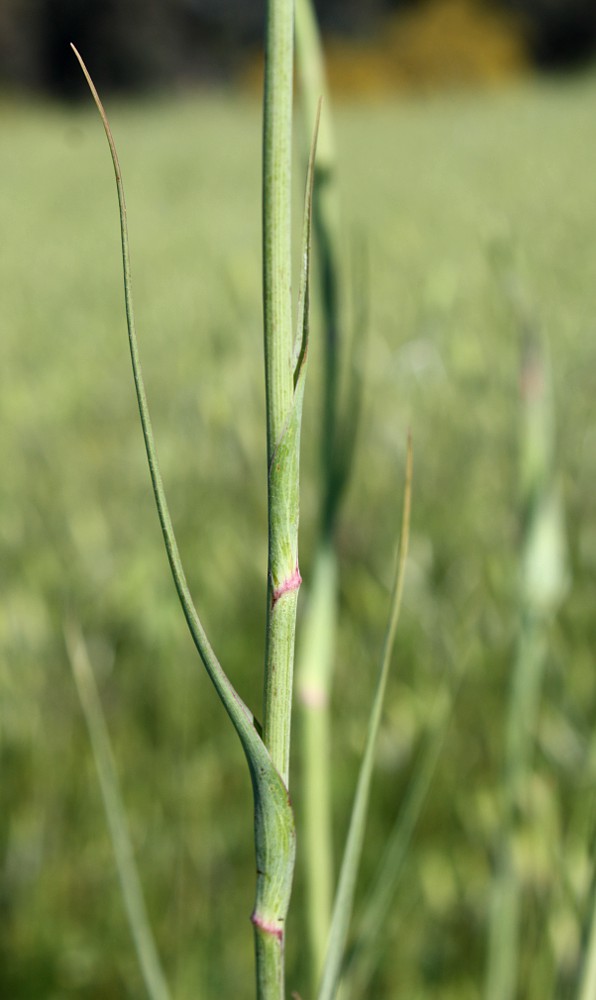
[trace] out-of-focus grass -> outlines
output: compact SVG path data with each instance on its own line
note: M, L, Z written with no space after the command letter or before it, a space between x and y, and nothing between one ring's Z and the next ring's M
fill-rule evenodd
M536 768L534 813L518 844L525 888L522 995L531 1000L573 980L590 872L588 853L594 825L594 624L596 421L593 404L596 338L595 80L562 86L528 86L503 93L340 108L337 123L347 213L366 228L370 242L372 319L364 427L340 537L343 572L335 759L338 830L344 829L385 617L408 422L412 424L416 461L411 552L396 668L391 682L363 874L370 876L403 791L439 684L465 659L467 676L387 936L391 944L370 996L479 997L506 694L516 627L517 465L517 337L490 265L492 243L508 239L516 249L521 281L550 339L573 586L551 641ZM2 105L0 175L0 413L0 994L13 998L137 996L142 988L128 936L92 761L63 646L62 624L69 609L82 621L102 694L157 942L176 998L243 995L253 955L248 923L253 887L249 787L212 690L198 667L169 581L150 492L127 360L116 211L110 165L94 112ZM246 700L259 712L266 569L265 465L260 292L260 112L256 103L208 97L109 109L126 179L139 331L162 466L191 585L220 657ZM318 454L312 449L318 397L316 324L304 436L302 572L307 582ZM289 932L290 986L303 989L299 882ZM293 776L293 793L300 821L300 768Z

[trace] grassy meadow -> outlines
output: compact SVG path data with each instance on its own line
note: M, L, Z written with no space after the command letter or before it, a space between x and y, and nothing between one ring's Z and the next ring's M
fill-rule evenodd
M336 116L347 243L364 235L370 262L370 317L364 405L354 473L341 520L341 617L334 705L334 804L340 853L383 633L401 504L407 428L412 427L415 462L411 555L373 795L359 896L364 895L430 729L438 696L454 699L449 728L386 930L386 942L370 998L479 1000L482 994L493 849L498 826L506 705L518 626L520 338L499 261L506 256L534 323L548 337L553 371L558 462L567 526L568 592L551 630L530 800L515 848L524 886L520 995L529 1000L573 997L592 885L596 803L595 681L596 475L596 77L562 83L532 83L493 92L339 106ZM249 922L254 886L251 793L239 746L191 645L169 576L148 480L126 342L116 201L109 155L95 109L24 105L1 101L0 221L0 996L13 1000L144 996L122 904L90 746L65 650L63 623L73 617L85 632L112 738L152 925L175 1000L252 996L252 939ZM218 94L108 105L127 192L138 331L163 474L191 588L218 655L245 701L260 714L267 556L260 248L260 110L257 100ZM319 363L316 303L303 440L301 567L306 601L317 508ZM299 839L297 879L288 935L289 985L307 999ZM292 789L300 837L301 766L296 742ZM304 163L296 152L296 207L300 206Z

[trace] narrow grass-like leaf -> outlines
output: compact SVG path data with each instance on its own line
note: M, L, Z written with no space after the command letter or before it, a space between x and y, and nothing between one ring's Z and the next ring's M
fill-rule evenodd
M403 803L387 842L384 853L374 878L345 968L345 975L349 988L349 996L356 998L366 996L370 980L386 942L386 937L383 933L403 870L414 831L428 796L452 715L455 696L451 691L443 691L434 708L429 723L429 733L416 768L405 795Z
M70 619L65 623L64 632L67 652L89 735L124 902L130 928L147 992L151 1000L170 1000L170 994L160 961L148 918L141 884L136 863L110 739L85 641L80 628Z
M126 205L121 171L115 143L104 108L88 71L79 53L73 45L73 50L80 64L89 86L103 123L110 149L115 173L120 213L121 237L127 321L130 349L136 393L154 495L169 562L176 589L194 642L214 685L236 728L245 732L254 726L252 714L241 700L223 670L210 644L193 602L183 568L160 472L138 348L132 294L130 260Z
M410 437L408 442L402 523L399 549L392 591L389 621L385 639L379 673L368 725L367 736L356 789L335 901L326 957L318 1000L334 1000L338 989L353 906L354 895L364 839L376 745L380 726L384 698L403 592L409 535L412 481L412 449Z

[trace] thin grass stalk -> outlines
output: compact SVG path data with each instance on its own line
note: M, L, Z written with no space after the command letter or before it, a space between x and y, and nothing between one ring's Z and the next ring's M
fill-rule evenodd
M170 993L161 964L149 920L136 862L110 739L85 641L80 629L72 619L65 623L64 631L67 653L87 727L97 773L126 913L146 990L150 1000L170 1000Z
M354 900L357 877L362 853L376 748L382 713L384 698L402 600L409 539L412 480L412 446L408 438L406 474L401 532L391 597L389 620L369 720L365 745L356 788L334 905L333 914L318 1000L334 1000L339 988Z

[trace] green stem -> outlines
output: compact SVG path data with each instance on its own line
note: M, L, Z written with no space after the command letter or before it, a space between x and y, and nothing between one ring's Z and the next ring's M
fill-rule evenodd
M593 912L591 918L589 933L581 979L577 996L577 1000L591 1000L596 994L596 897L593 902Z
M520 418L520 510L522 527L519 594L520 614L518 638L507 714L502 798L503 818L497 850L489 923L485 1000L513 1000L519 989L519 958L522 928L523 887L515 855L515 841L528 816L528 790L532 772L533 745L537 728L547 648L547 629L565 592L564 539L562 511L554 476L554 427L548 356L540 338L533 333L534 324L516 301L516 315L524 335L520 374L521 405Z
M323 48L315 11L311 0L296 0L296 49L307 128L314 117L317 104L322 99L321 125L319 134L314 182L313 223L318 250L324 322L324 341L325 353L321 453L324 490L322 515L323 531L333 533L340 496L337 479L338 465L344 458L339 447L338 432L339 413L340 339L341 264L340 260L339 221L340 217L335 146Z
M257 974L257 1000L283 1000L285 993L284 953L284 937L259 927L255 923L255 950Z
M301 580L298 565L298 486L301 406L306 343L300 331L296 357L292 326L291 263L291 182L294 0L268 0L266 12L265 68L263 141L263 282L268 481L268 580L264 691L263 741L284 784L288 788L293 665L297 600ZM258 1000L284 1000L284 953L285 923L260 919L258 906L254 918ZM292 871L294 858L292 854L285 869Z
M504 789L504 824L498 852L490 915L486 1000L512 1000L516 996L522 908L522 887L515 859L514 844L519 823L526 810L527 785L531 774L532 746L538 718L542 676L546 647L544 632L544 621L525 609L522 618L511 691L507 726Z
M272 759L286 785L288 781L293 659L297 598L300 581L297 560L298 433L288 433L294 404L294 372L291 285L291 167L294 0L268 0L266 33L263 152L263 279L267 429L269 538L267 631L266 638L263 736Z
M318 269L322 295L325 357L321 430L321 489L320 532L312 570L312 583L299 646L297 691L301 703L302 725L301 729L304 776L304 850L307 906L307 932L310 960L311 987L314 993L322 971L331 919L333 892L333 862L330 757L330 730L329 701L336 645L338 569L334 538L341 491L338 487L338 475L344 456L338 436L339 340L340 315L339 210L336 182L336 164L323 50L315 11L311 0L296 0L296 52L305 122L308 127L322 98L321 119L314 176L313 223L318 249Z
M294 0L268 0L265 48L265 72L263 146L263 279L268 457L271 461L293 399L291 268L291 177L293 66L293 32Z

